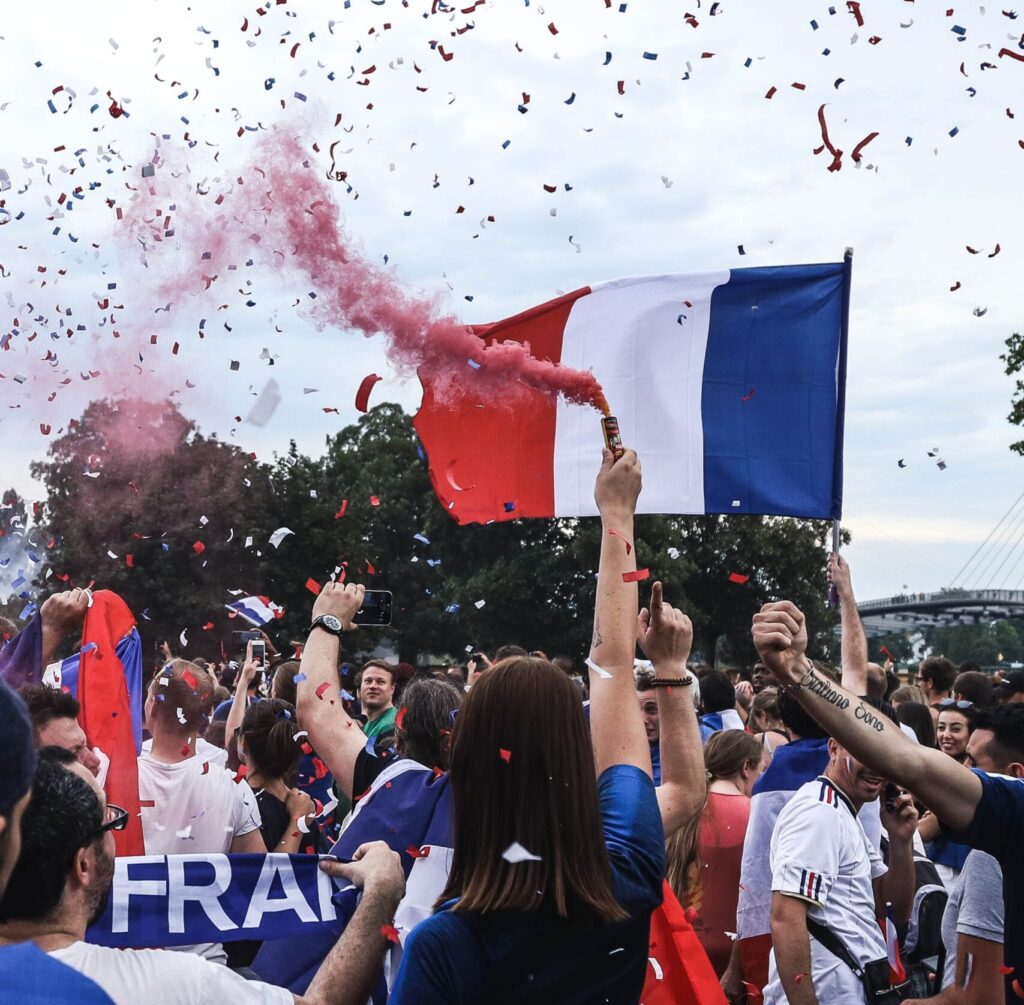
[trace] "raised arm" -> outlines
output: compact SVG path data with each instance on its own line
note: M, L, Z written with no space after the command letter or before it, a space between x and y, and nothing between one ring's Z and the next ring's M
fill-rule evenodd
M252 658L252 645L251 640L247 645L245 659L236 679L235 686L235 692L225 725L225 744L241 726L247 706L248 689L257 669L257 665Z
M867 694L868 675L867 671L868 657L867 641L857 607L848 563L839 554L833 553L829 560L829 579L836 588L840 606L841 628L841 678L843 687L859 696Z
M353 773L357 756L364 746L366 739L358 725L346 713L339 695L338 663L340 639L321 628L315 628L310 631L301 660L302 677L297 686L297 713L300 726L308 732L310 742L333 775L336 783L348 797L352 798ZM355 630L352 618L362 605L365 589L362 585L329 583L323 587L314 604L312 615L313 620L322 615L329 615L338 619L346 630Z
M982 783L976 775L940 751L915 744L893 722L860 699L815 671L804 655L807 643L806 627L803 614L789 600L764 605L753 621L753 640L758 653L780 682L830 734L865 765L906 788L929 807L942 822L955 829L964 829L971 823L982 794Z
M40 608L40 615L42 632L41 673L52 660L61 641L73 631L81 629L90 600L90 592L80 588L54 594L47 598Z
M641 485L640 464L634 451L628 449L618 461L605 449L595 488L595 497L601 517L602 536L593 635L590 653L591 730L597 774L616 764L636 765L650 775L652 771L649 748L635 698L633 671L638 595L636 582L624 580L623 575L636 571L636 556L632 546L635 508Z
M706 796L706 781L702 745L692 693L692 677L687 673L686 664L692 644L692 626L689 618L663 601L662 584L656 581L652 586L650 607L642 609L637 620L637 640L644 654L652 661L657 681L679 681L673 686L655 685L660 727L661 783L656 790L665 836L669 836L701 812Z

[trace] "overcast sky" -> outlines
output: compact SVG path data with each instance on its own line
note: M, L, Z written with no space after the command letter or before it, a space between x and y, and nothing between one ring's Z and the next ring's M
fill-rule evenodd
M294 437L303 451L319 452L325 437L356 418L354 391L368 372L386 374L370 401L394 400L414 412L420 386L389 368L380 343L348 331L316 331L291 307L301 292L252 274L257 307L217 313L200 342L194 317L209 307L197 300L162 314L137 250L118 238L108 198L123 206L159 142L161 155L187 162L194 178L231 178L252 156L259 129L284 125L319 145L320 169L348 172L333 188L350 240L408 286L444 297L444 306L468 323L496 320L585 284L632 275L839 260L848 245L855 249L848 374L844 521L855 537L848 554L860 598L946 586L1021 491L1024 462L1006 449L1018 436L1005 420L1012 388L998 358L1007 335L1020 328L1024 63L998 51L1020 54L1023 22L992 8L864 2L861 27L845 4L726 2L684 8L666 0L495 1L465 13L423 0L307 2L187 4L178 0L111 0L100 6L52 0L26 8L0 26L0 166L12 181L0 215L0 335L20 326L0 355L0 481L38 498L27 467L92 396L169 392L202 427L268 457ZM271 375L284 400L267 427L237 423ZM95 303L116 280L122 339L114 340ZM829 173L817 112L822 103L831 141L844 151L841 170ZM1021 586L1024 566L1009 562L996 579L968 586ZM873 131L858 168L850 151ZM86 318L86 331L62 335Z

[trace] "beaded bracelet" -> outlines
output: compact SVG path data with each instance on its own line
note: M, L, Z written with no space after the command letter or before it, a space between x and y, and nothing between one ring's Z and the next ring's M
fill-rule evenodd
M687 675L686 677L674 679L660 678L655 677L650 683L652 687L686 687L692 685L693 681L692 675Z

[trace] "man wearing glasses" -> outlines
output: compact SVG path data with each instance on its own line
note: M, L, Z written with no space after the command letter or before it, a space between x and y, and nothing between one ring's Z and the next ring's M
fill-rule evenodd
M360 906L303 997L295 997L283 987L246 980L226 967L210 963L195 955L161 950L117 950L85 943L86 927L101 916L106 906L114 870L115 849L112 831L125 828L129 813L108 803L92 775L67 752L56 747L42 750L33 780L32 799L23 819L23 850L0 903L0 943L34 942L39 949L96 982L117 1005L133 1005L155 994L162 1005L238 1002L279 1003L365 1003L378 972L387 942L380 930L389 923L405 888L399 857L380 842L362 847L350 864L326 861L320 866L331 875L346 877L364 890ZM53 1001L73 1000L57 985L46 1000Z

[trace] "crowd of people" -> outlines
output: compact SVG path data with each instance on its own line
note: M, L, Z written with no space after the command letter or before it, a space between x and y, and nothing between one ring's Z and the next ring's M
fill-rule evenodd
M996 682L979 668L929 656L906 685L890 666L871 663L846 561L834 554L828 563L842 618L840 667L809 659L804 615L788 600L766 604L752 621L756 662L748 673L690 666L692 624L656 581L641 607L631 531L642 477L635 453L616 459L606 451L595 487L602 532L592 641L584 672L569 658L509 646L444 670L421 671L374 658L356 670L346 660L345 644L365 591L357 584L328 583L312 605L308 637L287 656L264 634L236 665L176 657L170 649L135 695L122 663L108 660L103 671L138 708L138 750L105 749L90 740L97 698L47 672L63 638L81 625L93 597L82 589L55 595L41 605L36 626L6 641L1 660L0 711L0 999L22 1002L193 1002L592 1003L678 1002L783 1005L908 1001L976 1005L1024 999L1024 915L1014 909L1024 876L1024 673ZM163 867L162 879L132 872L131 849ZM232 900L247 868L257 877L240 914ZM123 794L126 761L138 790ZM169 935L154 944L154 912Z

